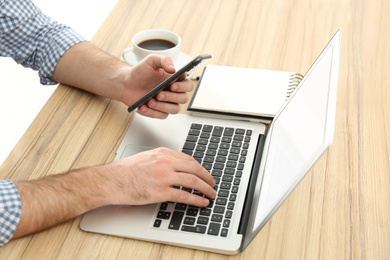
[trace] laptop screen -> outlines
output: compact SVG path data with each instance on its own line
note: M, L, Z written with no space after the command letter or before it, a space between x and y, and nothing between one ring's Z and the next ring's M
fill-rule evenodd
M252 205L251 212L244 241L244 248L265 224L328 147L333 139L336 104L340 40L340 31L338 31L310 69L294 93L272 122L268 131L262 160Z

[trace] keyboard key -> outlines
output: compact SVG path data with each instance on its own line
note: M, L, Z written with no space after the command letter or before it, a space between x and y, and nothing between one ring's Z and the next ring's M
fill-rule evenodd
M215 143L219 143L221 139L220 137L213 137L215 136L211 137L210 142Z
M215 156L216 154L216 150L212 150L208 149L206 152L206 155L209 156Z
M200 135L200 138L207 139L207 141L210 137L210 133L204 132L203 131Z
M214 136L221 137L223 132L223 127L217 126L215 126L213 131L212 136Z
M227 208L229 210L233 210L235 205L235 203L233 202L229 202Z
M232 143L232 147L241 147L242 146L242 142L238 141L233 141Z
M222 182L220 187L222 188L220 189L230 190L231 186L231 183L226 182Z
M230 225L230 220L229 219L225 219L223 222L223 227L228 228Z
M223 137L222 138L222 142L227 143L231 143L232 139L231 137L225 136Z
M191 129L194 129L201 130L202 126L203 125L194 123L191 125Z
M210 216L211 214L211 209L207 208L201 208L200 211L199 215L204 216Z
M224 132L224 136L233 136L234 132L234 128L228 128L230 127L226 128Z
M171 215L171 212L161 211L159 211L157 215L157 218L162 219L169 219Z
M184 222L183 220L183 224L188 225L194 225L195 223L196 218L190 217L185 217Z
M182 152L188 155L192 156L193 152L192 150L187 150L183 149Z
M188 134L188 135L199 136L200 135L200 131L198 130L192 129L191 128Z
M205 152L206 150L206 145L197 145L196 147L196 151Z
M226 156L217 156L216 158L216 162L224 163L226 160Z
M216 222L222 222L223 216L224 215L217 214L213 214L212 217L211 221Z
M222 179L222 181L228 182L232 182L233 180L233 175L224 175Z
M233 138L233 140L238 141L243 141L244 140L244 136L242 135L235 135Z
M186 215L191 216L197 216L198 213L198 209L191 208L190 207L187 211Z
M229 155L228 154L228 150L219 150L218 153L218 155L225 156Z
M235 171L235 169L233 168L225 168L224 173L230 175L234 175Z
M204 125L203 127L203 131L206 132L211 132L213 128L211 125Z
M203 145L207 145L208 144L208 140L203 138L201 138L198 140L198 144Z
M198 138L197 136L192 135L188 135L186 141L193 142L197 142Z
M183 225L181 229L183 231L198 233L204 234L206 231L206 226L199 225L192 227L194 226L189 226Z
M161 203L160 208L161 211L165 211L167 209L168 205L168 203L164 202L166 203Z
M219 233L220 227L221 225L218 223L210 223L209 227L208 232L207 234L212 235L216 235L216 237Z
M187 207L187 204L179 203L177 203L175 207L175 210L180 210L185 211Z
M198 158L203 158L204 154L204 152L201 152L198 151L194 152L194 153L193 157Z
M200 224L207 225L209 221L209 218L207 217L199 217L197 223L198 224Z
M233 161L238 161L239 157L237 154L230 154L229 153L228 160Z
M221 205L225 206L227 203L227 199L226 198L222 198L218 197L215 201L216 205Z
M162 220L160 219L156 219L154 223L153 227L156 227L157 228L161 226Z
M221 236L223 237L227 237L228 233L228 229L224 228L221 230Z
M231 219L232 217L233 211L229 210L227 212L226 210L225 218L227 219Z
M218 170L214 169L211 173L212 176L215 177L221 177L222 175L222 170Z
M185 142L185 145L184 143L183 149L188 150L194 150L194 149L196 145L196 143L194 142Z
M182 220L184 215L184 212L180 211L174 211L174 214L173 212L172 217L168 227L170 229L179 230L181 223Z
M235 154L240 154L240 148L231 148L230 151L230 153Z
M209 143L209 144L207 148L211 150L217 150L218 148L218 144L214 143Z
M224 214L225 208L226 207L220 206L215 206L213 212L215 213Z
M222 149L229 149L230 148L230 144L228 143L221 143L219 147Z
M245 129L236 129L235 133L239 135L244 135L245 133Z
M227 198L229 195L229 191L227 190L220 190L218 194L219 197L223 197Z
M214 161L214 157L208 156L207 155L204 159L204 162L211 163L215 162Z
M212 168L212 163L203 163L202 166L208 171L210 171Z
M244 168L244 164L243 163L239 163L237 167L238 170L243 170Z
M214 169L221 170L224 168L224 164L220 163L215 163L214 165Z
M228 161L226 164L227 167L235 168L237 164L236 162L232 161Z

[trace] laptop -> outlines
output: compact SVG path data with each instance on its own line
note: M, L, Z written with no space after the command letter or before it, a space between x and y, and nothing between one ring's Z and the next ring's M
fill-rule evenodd
M184 204L169 202L140 206L105 206L84 214L79 227L85 231L156 242L225 254L236 254L243 251L250 243L333 141L335 119L341 33L339 29L309 70L295 91L282 107L269 126L259 123L236 120L224 120L180 114L170 116L164 120L153 119L135 115L134 119L117 151L117 159L158 147L166 147L184 152L191 155L211 173L216 181L217 196L207 208L199 208ZM201 196L197 191L189 190L184 187L175 187Z

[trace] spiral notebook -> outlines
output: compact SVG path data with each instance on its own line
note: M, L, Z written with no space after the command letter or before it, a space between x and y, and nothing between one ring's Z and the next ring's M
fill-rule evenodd
M295 72L291 72L234 67L214 65L209 65L204 70L192 99L187 109L191 114L223 118L245 117L253 120L250 121L266 121L272 119L283 105L303 78L301 74Z

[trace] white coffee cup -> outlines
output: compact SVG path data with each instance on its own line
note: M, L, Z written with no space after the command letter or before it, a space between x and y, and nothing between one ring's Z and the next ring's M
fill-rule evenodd
M149 30L142 31L134 35L132 39L132 47L126 48L122 51L122 56L123 60L131 65L134 65L143 59L147 56L151 54L158 54L171 57L173 61L180 54L181 40L180 36L175 33L171 31L158 29L151 29ZM130 60L130 54L133 54Z

